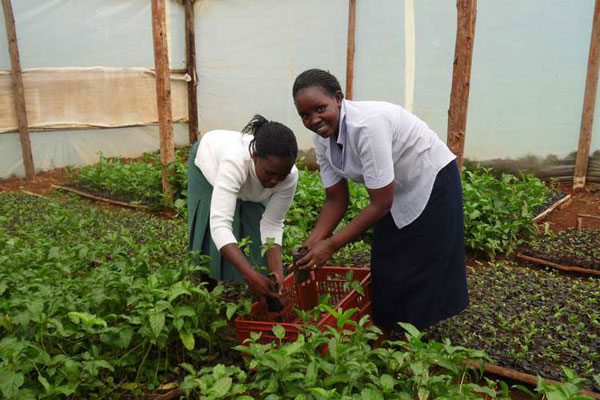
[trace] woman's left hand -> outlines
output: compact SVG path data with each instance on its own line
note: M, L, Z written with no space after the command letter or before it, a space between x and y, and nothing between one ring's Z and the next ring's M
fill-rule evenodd
M310 246L307 246L308 250L307 254L303 258L299 260L298 265L299 269L304 269L315 270L317 267L322 266L328 261L336 250L336 249L332 241L328 238L326 239L322 239Z

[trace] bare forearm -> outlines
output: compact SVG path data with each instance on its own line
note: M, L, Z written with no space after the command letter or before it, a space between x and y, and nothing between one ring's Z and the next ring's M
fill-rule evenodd
M305 243L309 246L321 240L330 236L344 216L347 210L349 201L349 194L347 181L343 180L330 187L325 189L326 195L325 203L321 211L317 222L311 233Z
M308 243L312 243L330 236L345 214L347 206L333 203L334 202L326 202L320 213L319 217L306 242Z
M371 227L385 215L389 210L389 208L379 206L375 204L371 203L357 214L355 218L350 221L345 227L329 239L334 247L335 251L336 251L363 233Z
M247 279L255 273L255 271L250 263L239 247L234 243L229 243L222 247L220 251L223 257L230 263Z
M266 253L266 257L270 272L277 274L278 273L283 273L282 254L281 245L275 244L268 249Z

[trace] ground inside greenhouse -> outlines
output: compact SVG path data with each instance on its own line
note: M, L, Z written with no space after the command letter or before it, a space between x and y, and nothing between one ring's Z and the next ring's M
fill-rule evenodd
M590 184L581 190L573 191L570 185L566 183L559 183L557 189L572 196L571 200L556 209L545 218L542 222L551 230L557 232L576 227L578 216L582 214L600 216L600 185L596 184ZM39 173L30 181L19 179L0 180L0 193L6 191L23 191L30 192L42 195L48 195L56 189L52 185L65 186L68 181L67 175L65 169L57 169L51 171ZM600 219L588 218L584 218L583 223L583 227L587 229L600 229ZM524 399L528 397L513 389L510 396L515 399ZM103 208L116 208L118 207L102 203L98 204Z
M589 184L584 188L574 192L571 185L565 182L560 182L557 188L566 195L571 194L571 199L564 204L553 211L545 218L543 222L547 223L550 229L557 232L576 227L578 216L582 214L600 216L600 184ZM38 173L30 182L23 179L18 179L0 180L0 192L5 191L20 191L22 190L44 195L54 191L53 185L57 185L61 186L66 185L68 181L66 172L63 168L50 171ZM592 218L584 217L582 221L582 227L586 229L600 229L600 218Z

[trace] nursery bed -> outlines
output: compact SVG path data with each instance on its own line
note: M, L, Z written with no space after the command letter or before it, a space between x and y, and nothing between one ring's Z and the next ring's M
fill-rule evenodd
M508 262L500 262L469 267L469 285L471 304L462 314L438 324L428 331L430 338L438 340L447 336L454 344L487 351L497 365L555 380L564 380L560 366L568 367L589 380L589 389L599 391L599 387L593 381L593 375L600 371L600 287L596 278L577 278L562 276L556 272L536 270Z
M542 264L560 269L586 273L593 275L600 275L600 229L580 230L574 228L570 228L558 233L546 235L540 235L525 246L523 246L518 256L523 259L536 263Z

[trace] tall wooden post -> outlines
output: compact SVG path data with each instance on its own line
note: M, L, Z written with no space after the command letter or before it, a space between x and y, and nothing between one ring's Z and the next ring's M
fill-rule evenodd
M462 167L464 150L470 82L472 59L475 32L476 12L476 0L457 0L457 31L453 69L453 75L451 91L450 106L448 112L448 123L447 142L450 149L457 157L458 167Z
M159 130L160 134L160 150L162 169L162 183L165 196L165 205L170 206L173 202L173 197L172 188L168 180L169 174L167 166L174 161L174 149L171 100L171 86L168 53L165 0L152 0L152 20L155 66L156 74L156 90Z
M192 144L196 143L198 132L198 110L197 87L198 83L196 69L195 31L194 16L194 0L185 0L185 26L186 48L186 63L187 73L191 79L188 83L188 117L189 139L189 143Z
M596 0L593 17L593 23L591 36L587 70L582 116L576 162L573 180L573 189L578 189L584 187L586 179L592 135L592 130L597 90L599 69L600 47L600 0Z
M33 179L35 172L32 154L25 100L21 66L17 41L16 28L12 6L10 0L2 0L9 51L11 63L14 100L19 130L20 141L24 166L27 180Z
M347 54L346 77L346 91L345 96L348 100L352 100L353 96L353 87L354 67L355 45L356 10L356 0L349 0L348 34L347 35Z
M414 107L415 66L415 32L414 9L414 0L404 0L404 11L405 55L404 82L405 80L405 92L404 107L407 111L412 112Z

